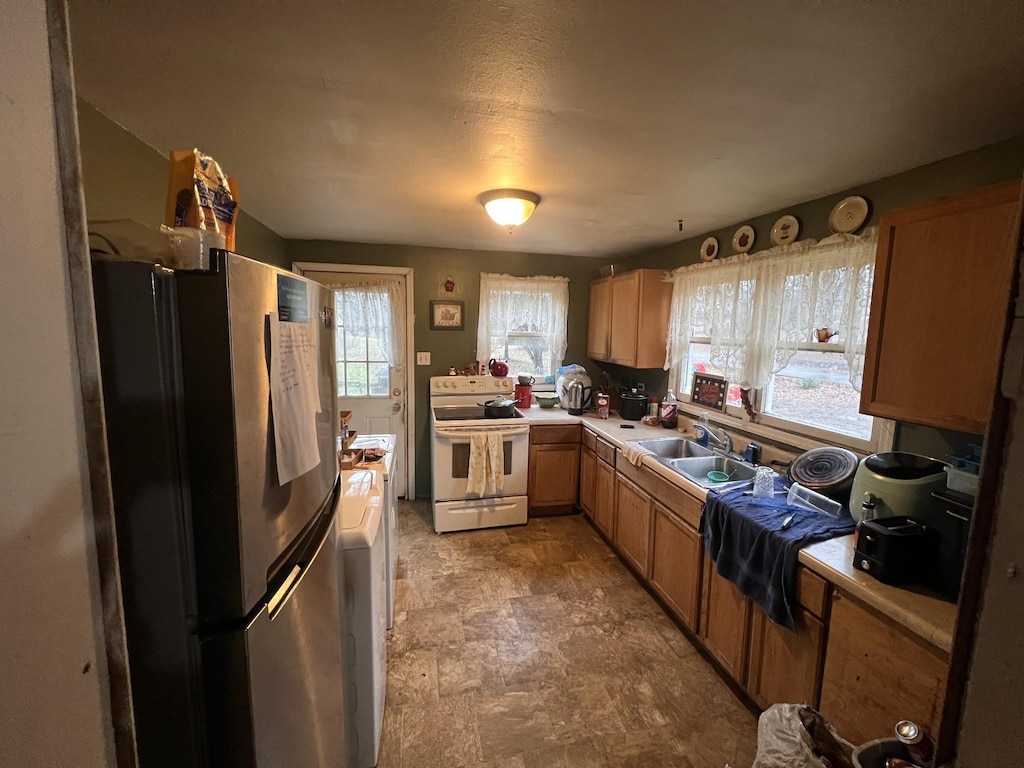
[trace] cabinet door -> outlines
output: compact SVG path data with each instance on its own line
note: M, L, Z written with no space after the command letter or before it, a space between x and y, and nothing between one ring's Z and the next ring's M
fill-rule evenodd
M713 560L705 557L704 582L704 591L700 632L706 648L719 662L735 681L742 683L744 679L748 645L751 602L732 583L715 572Z
M678 618L692 631L696 632L698 628L700 581L703 552L703 538L697 531L678 518L658 502L654 502L654 527L652 551L651 585L670 607Z
M581 454L579 504L584 513L593 520L594 517L595 484L596 476L596 466L597 458L593 451L583 447Z
M838 592L833 596L821 697L820 711L844 738L856 744L892 735L893 726L899 720L908 719L918 723L933 736L937 735L944 696L948 662L943 654L880 615Z
M609 353L609 331L611 319L611 287L609 279L591 281L590 289L588 335L587 353L590 358L596 360L607 360Z
M636 361L639 308L639 290L640 272L631 272L610 279L611 293L611 323L609 331L609 353L608 360L617 364L635 367Z
M615 474L614 469L603 461L598 460L595 464L596 470L595 479L594 521L597 526L609 539L613 538L615 517Z
M634 484L619 475L616 479L616 493L615 524L613 541L622 554L645 578L649 577L650 569L650 539L652 527L652 506L650 497Z
M540 444L530 446L528 485L529 507L573 505L577 503L580 457L580 444Z
M636 358L635 367L640 368L663 368L665 362L666 344L672 292L672 284L663 281L664 271L644 269L640 271L640 277L638 305L638 326L636 336Z
M800 607L794 614L797 631L792 632L772 622L758 605L752 606L750 655L746 690L760 707L765 708L776 703L802 703L817 708L819 696L824 645L824 623Z
M979 434L985 430L996 383L1014 263L1014 235L1020 183L1016 182L983 189L886 214L881 218L860 410L874 415ZM951 372L958 385L949 387Z

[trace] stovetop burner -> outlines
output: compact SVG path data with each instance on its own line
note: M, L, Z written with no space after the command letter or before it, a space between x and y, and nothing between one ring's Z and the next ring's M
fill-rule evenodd
M435 421L457 421L474 420L495 419L499 417L488 417L485 412L485 407L473 404L475 405L443 406L434 406L433 411ZM516 419L523 418L522 414L517 411L509 417L502 417L503 419L514 418Z

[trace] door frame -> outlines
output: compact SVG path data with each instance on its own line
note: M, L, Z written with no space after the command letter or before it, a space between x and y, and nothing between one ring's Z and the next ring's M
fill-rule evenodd
M327 272L402 275L406 282L406 347L405 362L407 370L405 391L406 425L407 485L406 498L410 500L415 499L415 469L416 465L415 416L415 355L414 330L415 326L413 268L403 267L299 261L292 263L292 271L300 275L310 272Z

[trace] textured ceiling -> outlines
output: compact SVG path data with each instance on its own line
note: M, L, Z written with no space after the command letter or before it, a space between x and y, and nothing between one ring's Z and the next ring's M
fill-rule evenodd
M157 150L200 146L241 182L243 207L283 236L591 255L631 252L680 239L676 219L684 218L687 237L1024 132L1024 3L998 0L668 2L655 0L348 0L344 2L70 2L74 60L79 94ZM544 197L533 218L511 236L488 219L476 199L480 192L505 185L530 189Z

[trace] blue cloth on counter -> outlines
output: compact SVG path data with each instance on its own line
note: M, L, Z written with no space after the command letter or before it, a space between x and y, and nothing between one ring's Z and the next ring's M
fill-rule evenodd
M795 577L799 551L803 546L852 533L856 527L853 519L845 512L838 519L800 507L787 505L785 494L776 495L771 499L759 499L742 494L752 486L745 484L732 490L708 492L701 521L707 552L715 563L716 572L735 584L741 592L759 604L772 621L795 632L793 607L796 603ZM775 477L775 491L785 490L789 484L784 478ZM796 517L790 527L784 531L780 529L784 520L794 512Z

